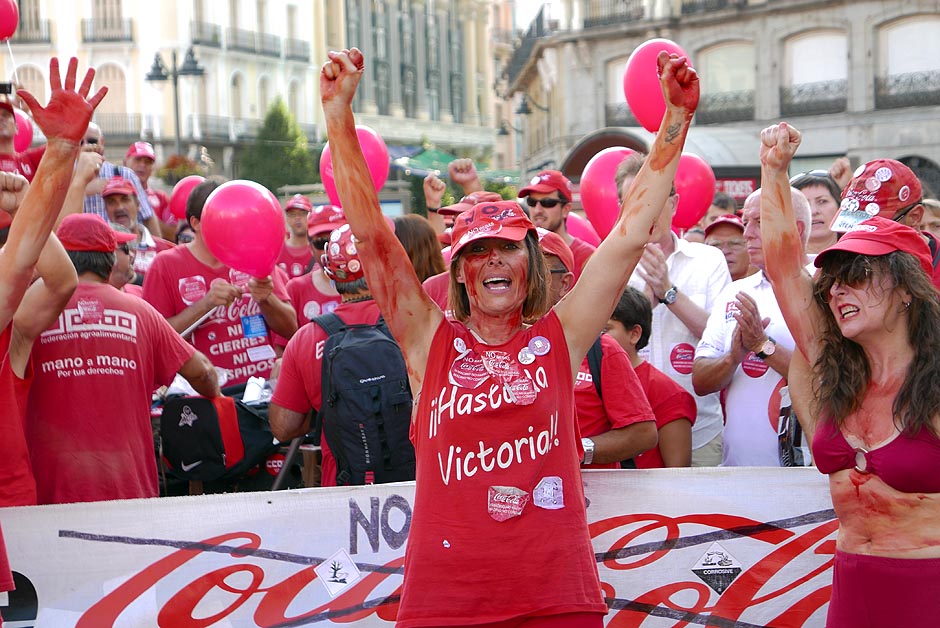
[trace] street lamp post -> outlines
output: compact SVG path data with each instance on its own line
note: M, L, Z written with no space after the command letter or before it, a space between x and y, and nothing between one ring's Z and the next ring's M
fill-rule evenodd
M182 155L182 147L180 123L179 86L179 76L203 76L205 71L195 58L193 49L191 46L187 51L182 66L178 67L176 49L171 52L172 67L168 70L159 52L155 53L153 64L145 78L149 81L164 81L172 79L174 106L175 146L177 155Z

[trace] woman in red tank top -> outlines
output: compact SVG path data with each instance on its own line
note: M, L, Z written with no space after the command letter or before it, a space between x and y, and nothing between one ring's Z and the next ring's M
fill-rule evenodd
M585 354L605 325L619 295L641 255L651 227L666 202L699 93L697 76L685 59L660 53L661 82L667 105L662 128L609 237L599 246L570 295L548 312L547 271L533 226L515 201L479 203L456 219L452 236L451 297L455 320L449 321L422 288L406 254L382 215L357 138L350 104L363 72L363 57L359 49L331 53L321 72L320 89L332 154L335 184L357 245L368 285L406 358L416 405L411 427L417 460L416 496L405 559L404 581L397 620L400 627L473 625L494 628L601 627L605 610L589 535L579 472L580 445L573 409L573 381Z
M791 204L787 168L801 140L799 132L783 123L763 130L761 152L763 190L761 220L766 271L803 360L812 367L813 376L790 377L791 395L802 396L811 412L799 416L805 432L811 436L815 465L829 477L832 500L840 524L834 564L833 588L828 613L827 627L934 627L940 614L940 449L938 409L940 405L940 296L931 281L932 263L926 240L916 230L879 215L863 221L814 259L819 270L814 281L801 266L794 241L799 236ZM885 166L860 183L873 195L884 186L905 203L917 205L903 170ZM845 199L842 207L878 214L878 203Z

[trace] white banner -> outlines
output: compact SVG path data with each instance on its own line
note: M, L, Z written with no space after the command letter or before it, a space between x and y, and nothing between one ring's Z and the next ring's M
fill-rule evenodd
M336 625L393 626L400 591L402 559L411 519L413 482L351 489L316 489L1 509L0 518L18 588L0 606L7 627L218 627ZM589 520L603 588L610 607L606 626L620 628L667 626L822 627L825 622L837 528L825 478L814 469L711 469L584 472Z

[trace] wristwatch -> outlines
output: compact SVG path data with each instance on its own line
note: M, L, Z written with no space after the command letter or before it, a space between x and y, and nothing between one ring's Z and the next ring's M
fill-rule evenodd
M678 293L677 289L674 284L671 288L666 291L662 298L659 299L659 303L667 305L671 305L675 303L678 297Z
M433 208L428 206L427 208L426 208L429 213L438 213L440 207L435 207Z
M595 448L595 444L593 440L589 438L584 437L581 439L584 452L584 457L581 463L586 465L591 464L593 460Z
M777 345L775 340L767 335L766 340L762 344L756 354L757 357L763 360L774 354Z

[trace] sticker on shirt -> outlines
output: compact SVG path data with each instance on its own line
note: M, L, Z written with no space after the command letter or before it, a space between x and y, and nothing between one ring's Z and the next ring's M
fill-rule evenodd
M178 290L181 300L188 306L200 300L206 295L208 291L205 278L201 276L192 276L178 279Z
M562 478L555 476L549 476L541 479L533 491L533 502L535 506L545 509L554 510L564 508L564 496Z
M687 375L692 373L695 354L695 349L691 344L685 343L681 343L674 346L670 353L670 363L673 369L678 373Z
M506 389L512 402L517 405L530 405L535 401L537 394L533 381L529 378L525 376L520 376L505 384Z
M266 337L268 332L263 315L259 314L253 314L255 315L243 316L242 315L241 320L243 335L246 338Z
M543 336L536 336L529 341L528 346L532 353L540 357L545 355L551 350L551 344L549 340Z
M103 311L104 307L102 302L95 298L80 298L77 302L77 309L80 317L83 324L90 324L101 323L103 319Z
M495 521L502 522L514 517L520 516L530 497L528 493L515 487L499 486L491 486L488 490L488 513Z
M248 291L248 284L251 278L251 275L247 273L233 269L229 269L229 283L239 288L244 291Z
M321 314L321 308L320 304L316 301L308 301L303 308L303 314L306 319L309 320L318 316Z
M466 350L462 354L457 357L452 364L448 376L448 380L452 385L468 389L474 389L478 387L488 379L488 375L485 368L482 359L475 352Z
M758 357L755 352L750 352L742 363L742 368L745 374L753 378L760 378L767 372L769 367L767 363Z
M247 348L247 355L252 362L258 362L264 360L274 359L277 357L273 348L270 345L266 344Z
M319 581L323 584L331 598L334 598L347 590L361 580L362 576L360 571L345 549L340 549L313 569Z
M503 382L509 382L515 379L519 374L519 369L518 365L507 352L498 350L486 350L482 352L481 356L485 370L498 381Z

